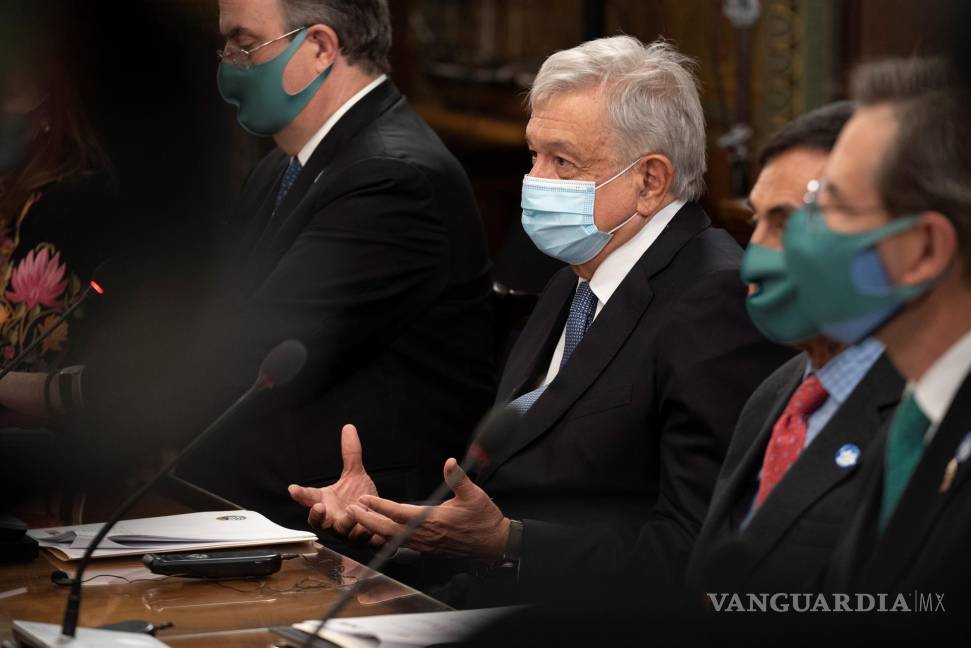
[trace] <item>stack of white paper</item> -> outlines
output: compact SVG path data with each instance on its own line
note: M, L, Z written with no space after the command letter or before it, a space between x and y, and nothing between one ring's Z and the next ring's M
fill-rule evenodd
M317 540L313 533L288 529L275 524L260 514L252 511L231 510L195 513L120 521L107 535L94 552L94 557L105 557L260 545L304 542ZM103 523L28 530L28 535L63 560L75 560L80 559L101 528Z
M403 614L331 619L320 633L320 637L345 648L411 648L461 642L493 621L517 609L517 606L470 610ZM312 633L317 627L318 621L306 621L292 626L307 633Z

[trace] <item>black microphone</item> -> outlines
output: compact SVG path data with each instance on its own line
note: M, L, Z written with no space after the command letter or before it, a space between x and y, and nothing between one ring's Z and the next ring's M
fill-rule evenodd
M21 352L16 356L0 370L0 380L23 363L24 359L45 339L50 335L93 294L103 295L105 293L104 284L105 268L113 264L110 258L98 266L92 274L92 278L74 303L70 306L41 334L34 337L30 344L23 348Z
M110 530L140 499L145 493L153 487L177 465L180 460L215 430L219 428L257 394L265 390L284 385L299 373L306 361L307 351L304 345L296 340L287 340L276 347L267 355L261 364L257 379L245 393L187 445L163 468L149 481L132 494L114 513L97 533L80 560L70 590L63 620L61 635L74 638L77 627L81 594L81 587L85 570L95 550Z
M461 465L461 470L453 472L446 481L442 482L423 504L422 512L410 520L404 528L383 545L368 564L367 569L377 572L413 534L417 528L427 517L433 507L441 503L450 493L455 480L473 468L481 468L494 460L497 452L507 445L517 432L521 418L518 412L504 404L492 408L480 421L473 436L473 440ZM361 589L366 581L361 579L356 581L327 609L320 619L313 633L308 633L302 648L311 648L319 633L328 620L340 612Z

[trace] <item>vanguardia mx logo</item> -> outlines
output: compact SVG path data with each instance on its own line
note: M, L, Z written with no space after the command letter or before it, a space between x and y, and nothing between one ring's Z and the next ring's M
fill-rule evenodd
M945 613L944 593L929 593L916 591L905 594L835 593L830 594L816 593L707 593L710 606L715 612L745 612L810 613L870 612Z

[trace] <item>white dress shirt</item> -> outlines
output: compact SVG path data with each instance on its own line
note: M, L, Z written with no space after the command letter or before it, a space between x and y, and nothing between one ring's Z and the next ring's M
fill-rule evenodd
M302 149L298 152L297 157L302 167L306 166L307 162L319 144L327 134L347 111L371 91L387 79L387 75L382 74L367 85L349 99L336 110L313 136L309 139Z
M595 319L634 266L657 239L676 214L686 203L681 200L674 200L655 214L641 229L635 236L612 252L597 268L589 281L590 290L598 299L594 315ZM548 371L541 385L548 385L556 376L564 353L566 329L565 325L552 356ZM578 279L578 284L584 279Z
M930 421L930 425L925 435L925 445L930 443L949 408L957 392L971 370L971 329L963 336L934 362L919 380L908 382L905 393L913 393L916 402Z

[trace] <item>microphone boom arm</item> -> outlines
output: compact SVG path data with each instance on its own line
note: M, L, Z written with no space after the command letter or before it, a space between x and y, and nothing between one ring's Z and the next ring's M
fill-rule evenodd
M6 366L0 369L0 380L16 368L26 356L54 331L75 311L76 311L92 292L92 286L89 284L74 303L63 312L42 334L35 336L31 343L27 346Z
M385 542L365 568L378 572L403 544L411 537L413 533L426 519L434 506L440 505L451 491L453 476L465 473L478 464L477 456L470 456L463 461L460 471L453 472L448 481L443 481L425 501L422 505L422 511L417 515L411 518L401 531ZM337 615L363 587L367 580L359 579L354 582L326 611L318 621L317 626L311 635L309 632L302 648L311 648L314 642L327 621Z
M85 570L92 557L95 550L111 529L140 499L147 492L169 474L183 456L187 454L215 429L220 427L242 407L245 402L266 386L261 377L229 408L188 444L161 470L151 479L130 495L111 517L104 523L87 548L78 565L70 590L62 624L62 636L75 637L79 616L81 587Z

